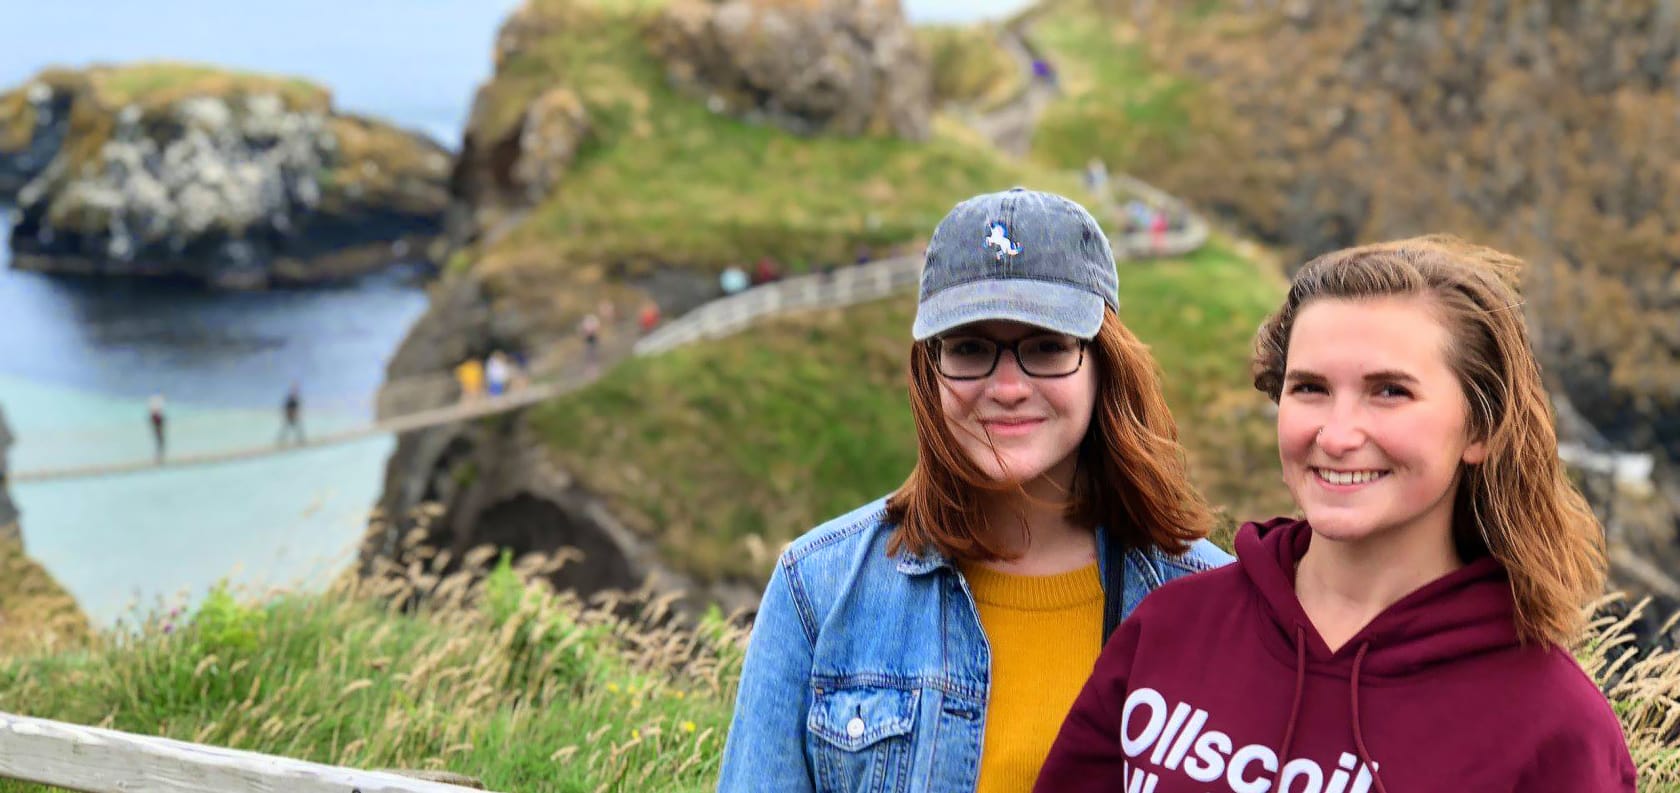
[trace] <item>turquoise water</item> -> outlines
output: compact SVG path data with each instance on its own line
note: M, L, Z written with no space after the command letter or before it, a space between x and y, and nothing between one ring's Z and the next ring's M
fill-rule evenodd
M146 403L152 393L166 394L170 454L273 445L280 429L279 402L291 381L303 387L306 431L323 433L365 423L387 359L426 304L422 288L389 275L342 287L255 294L217 294L189 287L47 277L7 269L4 218L0 216L0 404L16 439L7 459L12 472L150 458L153 452ZM74 596L97 625L110 625L134 608L191 602L222 578L249 590L318 588L348 563L382 487L384 466L395 439L386 435L329 448L294 451L254 460L88 479L11 485L27 550Z
M222 578L256 591L276 586L307 590L319 587L352 557L369 509L379 496L384 462L395 442L388 436L334 447L297 451L252 461L79 480L14 484L11 492L19 507L26 549L73 595L96 624L108 625L134 606L191 601ZM0 403L20 440L11 457L13 470L149 455L151 439L143 423L144 403L0 377ZM272 442L277 422L270 412L176 409L210 432L180 435L180 447L220 448ZM110 425L125 421L136 430L89 446L43 445L30 441L32 427L70 424L80 419Z

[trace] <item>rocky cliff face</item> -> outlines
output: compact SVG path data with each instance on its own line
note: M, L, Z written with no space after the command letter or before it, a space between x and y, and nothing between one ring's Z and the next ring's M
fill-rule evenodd
M9 427L6 422L3 411L0 411L0 540L9 539L22 543L18 512L10 497L8 489L9 480L5 473L9 471L7 453L13 441Z
M1536 266L1527 290L1551 375L1592 425L1621 448L1658 449L1680 462L1680 210L1680 60L1680 8L1663 0L1628 2L1500 2L1469 4L1400 0L1354 3L1257 2L1225 5L1210 18L1188 21L1171 13L1170 5L1128 0L1104 0L1109 13L1136 21L1157 57L1205 87L1224 111L1217 133L1192 132L1201 139L1189 152L1151 162L1145 169L1165 187L1222 210L1256 234L1292 249L1295 260L1357 242L1446 229L1520 253Z
M665 62L673 84L705 100L715 111L775 124L794 133L887 134L918 140L926 136L932 107L931 75L898 0L829 0L795 4L782 0L679 0L657 18L649 33L654 50Z
M91 632L88 620L76 602L40 564L25 554L20 527L20 516L8 492L8 452L14 438L0 410L0 646L11 652L72 647L85 643Z
M417 258L441 228L449 156L437 144L378 122L332 112L327 92L304 84L189 67L155 64L118 68L45 72L0 99L0 199L16 203L18 216L11 240L14 267L57 272L184 277L234 289L319 281L357 275L403 257Z
M571 559L546 576L556 588L586 596L607 591L630 591L645 586L680 595L673 605L691 616L713 603L730 612L750 608L757 602L757 587L732 582L701 582L661 561L656 547L615 518L608 505L587 490L571 473L554 464L522 415L515 414L473 424L404 434L389 463L378 519L372 523L361 547L362 574L375 575L392 560L404 558L403 542L411 541L450 560L439 571L443 576L456 571L473 549L488 546L511 551L516 559L528 554L569 555ZM423 536L410 536L419 528Z

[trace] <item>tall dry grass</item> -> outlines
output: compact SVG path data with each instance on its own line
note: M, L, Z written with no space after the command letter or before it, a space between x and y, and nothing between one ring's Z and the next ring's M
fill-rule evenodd
M242 600L226 587L215 590L190 614L162 611L94 638L84 652L18 655L0 661L0 710L357 768L449 771L480 780L490 789L508 791L700 791L713 787L743 645L743 632L717 613L681 620L670 611L674 596L646 591L586 601L544 585L544 572L574 560L533 558L487 566L495 551L476 551L463 573L439 576L447 558L418 558L410 541L408 562L366 581L348 575L321 594ZM38 786L0 781L0 791L43 790Z
M710 791L715 779L747 635L717 612L697 617L673 614L675 595L648 591L586 600L552 590L543 579L557 565L582 563L569 557L513 560L482 548L465 561L465 572L442 576L448 557L424 549L422 528L403 539L401 557L365 580L348 575L320 594L241 599L230 589L217 589L190 614L156 611L132 626L96 634L85 648L0 657L0 710L361 768L449 771L503 791ZM1606 692L1625 729L1644 791L1680 792L1680 649L1639 649L1633 632L1650 603L1627 604L1613 595L1594 605L1594 617L1576 652L1584 668ZM0 780L0 793L46 788Z

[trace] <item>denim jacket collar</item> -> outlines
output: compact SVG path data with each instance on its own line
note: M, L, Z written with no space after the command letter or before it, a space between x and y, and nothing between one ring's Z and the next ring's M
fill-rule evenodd
M949 559L938 550L930 548L925 554L916 554L906 550L902 552L896 566L898 572L911 576L918 576L943 568L954 568ZM1129 568L1126 573L1139 575L1153 588L1162 583L1159 575L1140 553L1135 550L1126 553ZM1099 565L1099 575L1105 572L1102 568L1106 559L1107 532L1101 525L1096 528L1097 557Z

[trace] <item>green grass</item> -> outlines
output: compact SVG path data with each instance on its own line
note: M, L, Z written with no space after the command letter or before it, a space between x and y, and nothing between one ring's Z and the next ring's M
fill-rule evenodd
M503 562L486 578L470 586L463 575L440 581L423 572L378 589L342 582L325 594L246 602L218 589L190 616L158 614L123 633L101 633L87 650L0 658L0 710L356 768L445 770L477 779L490 789L522 793L696 792L713 790L741 666L743 634L712 613L691 629L660 626L658 602L632 598L634 619L557 596ZM1672 704L1680 694L1680 650L1658 650L1637 658L1626 657L1633 619L1603 618L1591 626L1576 656L1606 692L1628 735L1644 791L1674 793L1680 755L1669 738ZM32 783L0 780L0 793L52 790ZM407 613L393 606L418 592L424 605Z
M1170 75L1150 62L1143 45L1122 35L1116 19L1098 13L1082 2L1057 3L1052 12L1039 16L1031 28L1031 38L1057 66L1064 95L1047 109L1033 138L1032 158L1060 168L1082 167L1092 156L1101 157L1112 170L1133 171L1140 160L1169 160L1179 153L1192 124L1194 106L1200 101L1204 89L1191 82Z
M245 96L270 93L282 98L288 108L324 111L331 103L330 94L325 88L303 79L239 71L220 67L190 63L159 61L93 69L86 72L95 86L100 103L113 111L132 103L147 107L160 107L190 96Z
M861 244L880 249L924 236L956 201L971 194L1023 185L1074 193L1080 189L1071 175L1016 160L951 132L921 142L888 137L801 136L709 112L701 101L670 88L662 65L644 40L649 10L582 3L548 11L559 19L544 38L505 61L485 96L474 134L487 142L513 133L524 110L545 90L572 90L588 111L590 131L561 187L483 258L493 270L498 260L520 262L561 257L569 264L597 263L630 269L657 264L712 271L770 256L796 271L822 262L851 262Z
M904 384L915 297L908 295L851 308L790 316L756 326L746 334L629 362L587 390L533 410L532 422L564 464L612 502L618 515L657 541L670 563L708 579L724 576L760 580L768 574L770 557L782 544L815 524L894 489L915 461L914 432ZM1265 400L1247 386L1247 351L1252 332L1282 293L1279 277L1215 244L1185 259L1121 263L1122 319L1150 346L1164 371L1167 391L1201 478L1232 484L1233 498L1212 497L1242 517L1285 507L1271 487L1251 487L1255 479L1276 485L1263 471L1276 467L1268 423L1254 408Z
M1018 96L1028 87L1017 60L1000 44L998 24L988 22L962 25L929 25L916 28L915 35L919 45L927 57L932 74L933 92L937 101L958 103L982 112L995 109Z
M447 770L477 778L492 789L506 791L702 791L713 786L740 661L740 634L713 614L689 632L619 618L523 582L505 562L479 586L413 579L381 592L345 584L322 596L286 596L260 603L244 602L219 589L190 617L153 616L132 633L106 633L87 651L0 659L0 710L357 768ZM386 605L417 589L432 593L425 609L408 614ZM0 780L0 792L42 790L41 786Z

